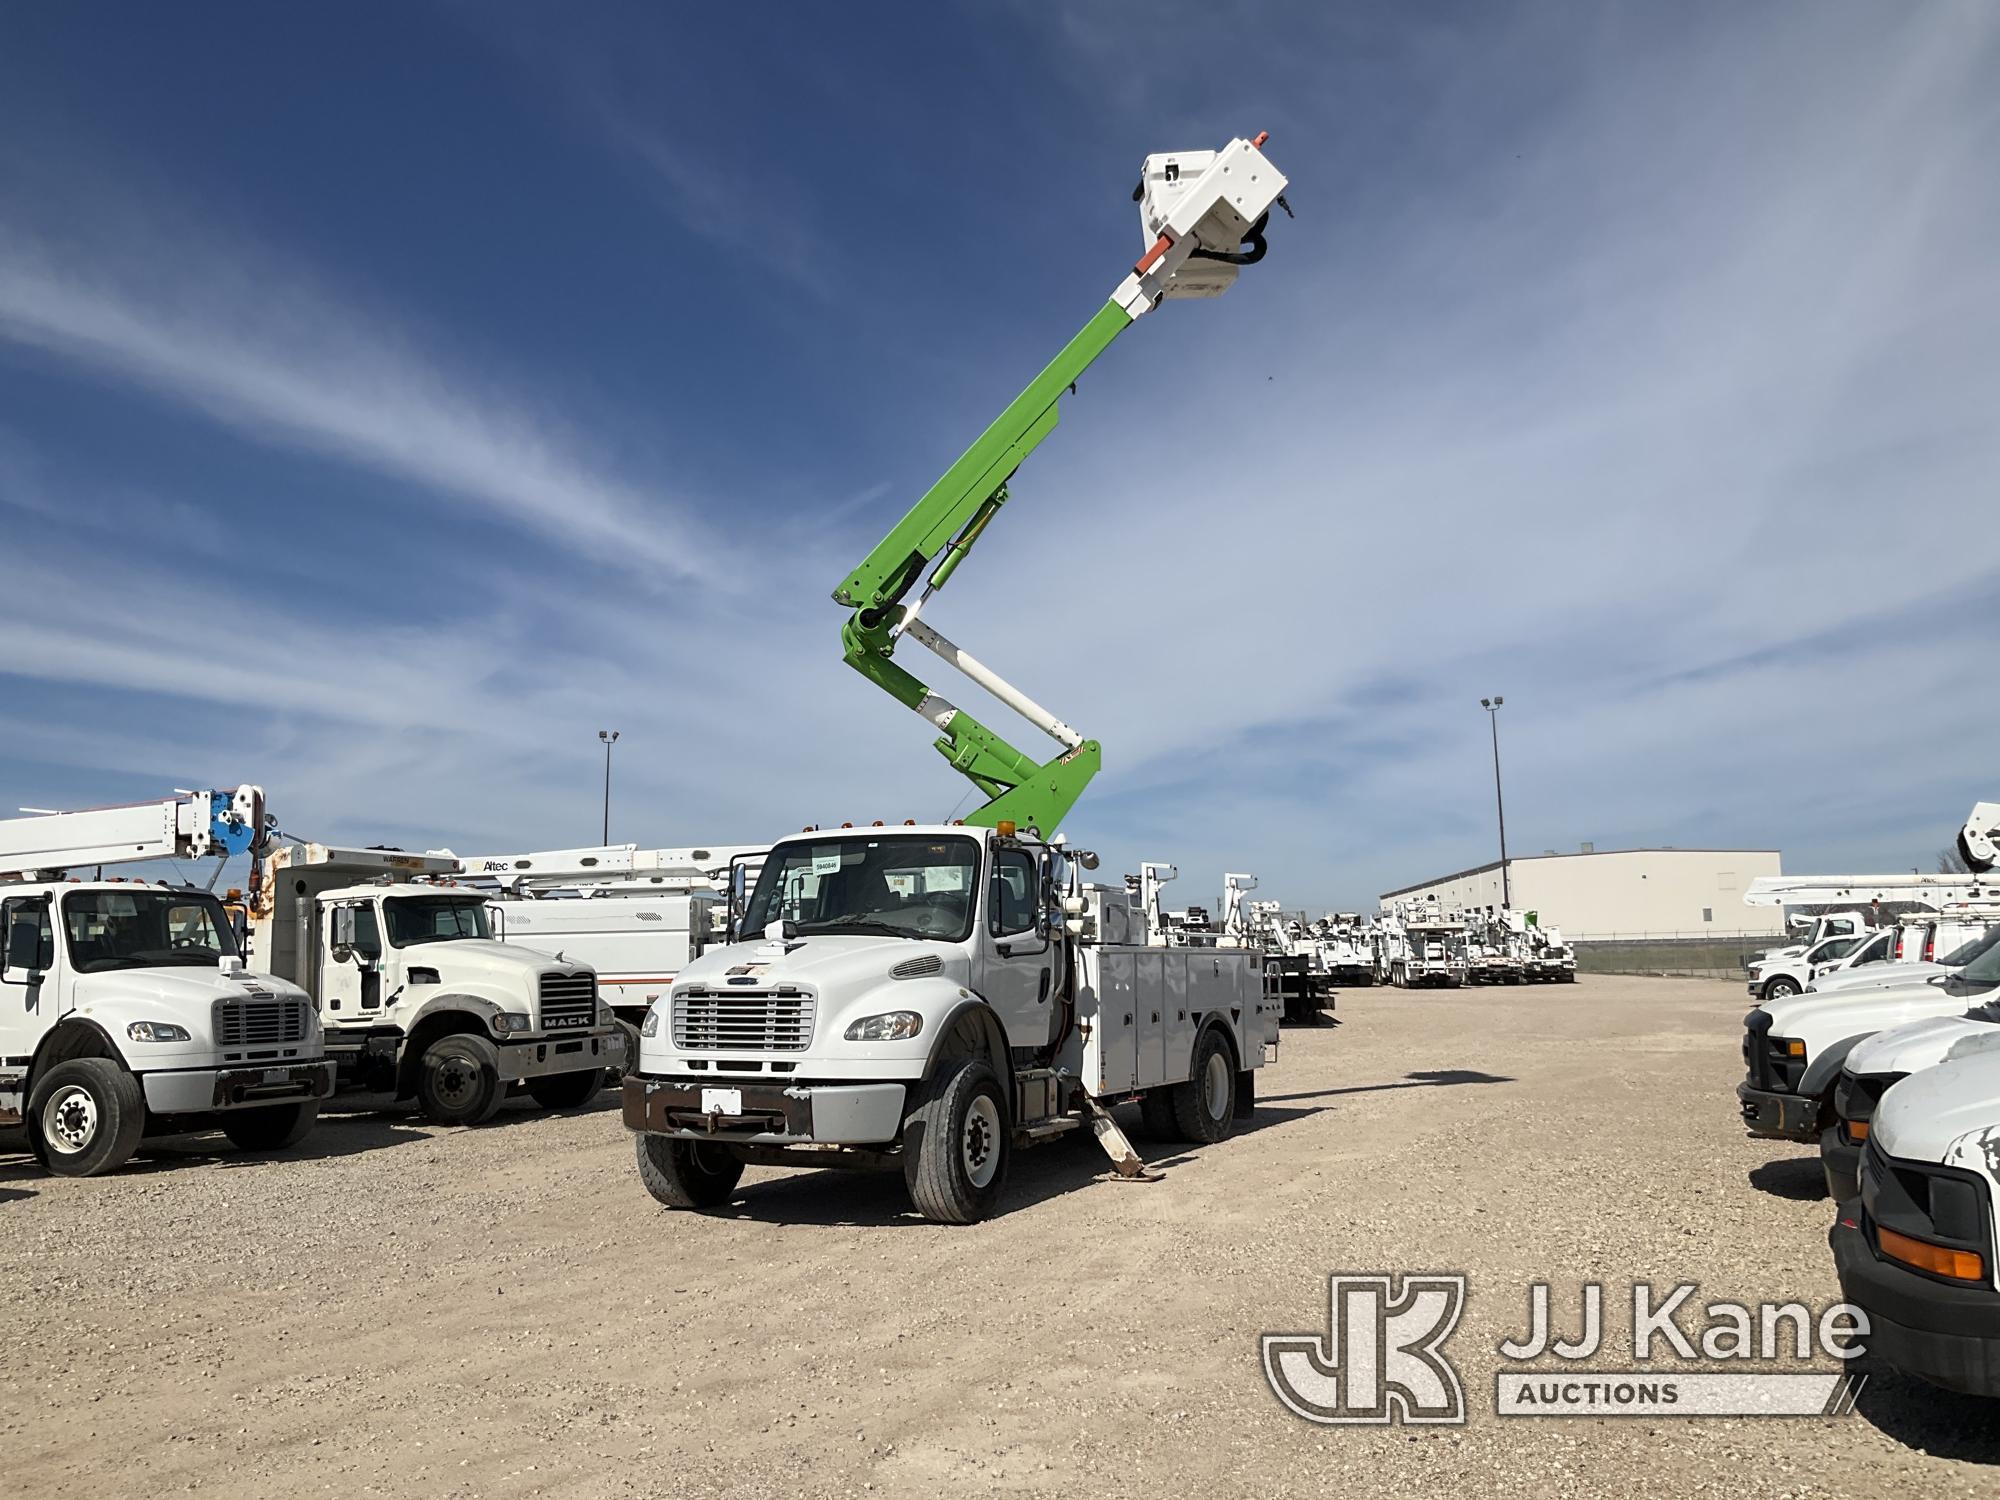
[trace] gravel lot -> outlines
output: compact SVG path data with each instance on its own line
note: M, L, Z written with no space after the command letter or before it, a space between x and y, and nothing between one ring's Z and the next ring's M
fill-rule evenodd
M1572 988L1342 995L1339 1025L1288 1032L1251 1128L1210 1150L1146 1149L1168 1174L1156 1185L1107 1181L1095 1144L1076 1137L1017 1157L1004 1214L970 1230L933 1227L910 1215L895 1178L753 1170L727 1212L669 1215L643 1194L613 1101L565 1118L513 1105L491 1126L462 1132L367 1113L329 1117L300 1159L247 1159L213 1136L168 1143L109 1180L51 1181L23 1157L0 1153L0 1307L9 1335L0 1370L0 1446L9 1494L28 1496L226 1489L236 1495L606 1496L692 1494L1006 1493L1513 1494L1992 1495L2000 1433L1993 1409L1878 1371L1855 1416L1790 1420L1502 1419L1491 1414L1497 1340L1525 1328L1526 1283L1548 1277L1573 1324L1575 1283L1598 1278L1618 1307L1632 1278L1696 1282L1716 1298L1833 1300L1827 1205L1810 1151L1745 1140L1734 1111L1741 990L1722 983L1591 976ZM1328 1271L1463 1270L1473 1293L1449 1347L1473 1410L1466 1428L1315 1428L1281 1409L1259 1371L1259 1331L1323 1329Z

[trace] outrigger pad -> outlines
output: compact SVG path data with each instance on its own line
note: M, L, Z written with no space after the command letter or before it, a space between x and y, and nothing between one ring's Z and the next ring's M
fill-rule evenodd
M1084 1101L1096 1139L1109 1158L1120 1180L1152 1182L1164 1180L1164 1174L1149 1168L1136 1152L1109 1112L1100 1102L1085 1094Z

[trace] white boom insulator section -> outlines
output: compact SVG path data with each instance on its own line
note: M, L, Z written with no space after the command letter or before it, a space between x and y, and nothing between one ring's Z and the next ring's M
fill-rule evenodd
M1762 876L1754 878L1742 897L1745 906L1864 905L1873 901L1914 904L1940 910L1947 905L2000 898L2000 882L1982 881L1974 875L1895 875Z
M2000 860L2000 803L1984 802L1975 805L1959 836L1960 853L1971 870L1983 873L1992 869Z
M1084 743L1083 736L976 659L921 621L907 619L905 629L907 634L1066 748L1074 750ZM939 722L930 710L924 709L925 716Z

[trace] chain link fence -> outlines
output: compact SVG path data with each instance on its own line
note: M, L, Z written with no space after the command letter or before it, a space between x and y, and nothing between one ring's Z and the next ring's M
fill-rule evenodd
M1577 953L1579 972L1721 979L1741 982L1745 977L1745 963L1751 956L1785 944L1784 934L1765 932L1705 932L1697 933L1642 933L1606 934L1570 939Z

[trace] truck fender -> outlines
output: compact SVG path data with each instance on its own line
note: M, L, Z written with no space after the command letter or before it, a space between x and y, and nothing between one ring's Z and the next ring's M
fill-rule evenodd
M1831 1044L1810 1062L1801 1080L1800 1091L1804 1096L1815 1097L1831 1089L1842 1070L1848 1055L1854 1047L1876 1033L1863 1032Z
M130 1064L110 1034L99 1023L72 1014L66 1017L44 1037L36 1052L29 1073L30 1080L38 1077L48 1068L62 1062L79 1058L100 1057L115 1061L130 1072Z
M467 1032L493 1040L492 1019L505 1008L484 996L456 992L437 995L426 1000L411 1016L403 1027L405 1042L398 1062L396 1098L410 1098L415 1096L418 1065L423 1049L439 1036Z
M1009 1102L1013 1099L1013 1069L1004 1031L996 1015L984 1000L974 995L957 1004L939 1022L937 1036L926 1061L922 1084L927 1089L946 1064L968 1057L984 1056L1000 1076Z

